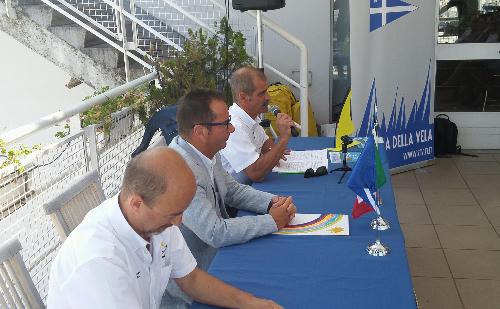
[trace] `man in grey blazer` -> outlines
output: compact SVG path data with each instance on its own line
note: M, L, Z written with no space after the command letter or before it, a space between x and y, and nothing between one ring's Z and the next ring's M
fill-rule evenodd
M219 247L243 243L255 238L275 232L286 225L294 217L296 209L292 202L292 198L273 195L236 182L222 167L219 152L225 146L230 134L234 131L227 107L221 94L207 89L198 89L192 91L179 100L177 118L179 135L174 138L169 146L180 154L185 160L195 176L197 188L194 198L184 212L180 229L199 267L204 270L208 268ZM186 308L191 301L172 281L168 287L162 301L162 307L175 308ZM261 215L230 218L225 207L229 206L254 212Z
M206 89L197 89L189 93L180 100L178 107L177 118L179 135L173 139L169 146L180 154L186 161L191 168L196 178L197 190L194 198L183 215L182 234L201 268L206 270L219 247L243 243L255 238L275 232L286 225L294 217L296 209L290 197L279 197L236 182L223 168L220 160L219 151L226 146L227 139L234 129L230 122L229 112L222 96L217 92ZM261 215L230 218L226 210L226 206L247 210Z

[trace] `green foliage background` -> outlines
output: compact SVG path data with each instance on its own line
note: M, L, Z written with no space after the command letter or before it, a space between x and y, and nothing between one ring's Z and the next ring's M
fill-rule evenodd
M148 121L155 112L166 106L175 104L179 98L193 89L201 87L215 89L223 93L227 104L231 104L233 100L227 77L234 71L240 67L253 64L253 59L246 53L245 40L241 32L233 31L225 17L216 25L217 33L210 36L200 29L195 31L189 30L189 34L183 46L183 52L174 52L173 57L161 60L157 60L154 64L159 74L160 88L150 84L145 84L122 95L108 100L102 104L95 106L80 115L81 127L103 123L104 134L109 134L113 124L112 113L119 111L126 107L132 107L144 124ZM19 159L41 148L38 144L30 148L22 145L15 149L7 148L4 141L0 140L0 154L4 159L0 164L0 169L11 164L15 164L21 172L23 168ZM69 134L69 124L65 124L65 131L56 132L55 136L62 139ZM84 99L85 100L108 91L110 87L103 87Z
M94 107L81 115L81 121L82 127L97 123L104 123L104 131L109 134L112 124L111 114L124 108L130 106L137 112L142 122L146 123L155 112L166 106L175 104L178 99L193 89L202 87L216 89L223 93L227 104L232 104L233 98L227 81L230 74L240 67L253 64L253 59L246 53L245 40L241 32L234 31L230 26L225 16L216 26L218 32L210 36L200 29L195 31L189 30L189 35L184 44L181 52L176 51L171 58L156 61L155 66L159 74L160 87L150 84L137 88L121 96L111 99L100 105ZM108 86L95 92L93 96L108 91Z

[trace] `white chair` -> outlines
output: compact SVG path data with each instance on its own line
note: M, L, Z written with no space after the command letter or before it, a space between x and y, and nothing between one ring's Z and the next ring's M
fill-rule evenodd
M83 219L86 214L105 200L105 196L102 188L98 171L94 170L78 178L69 185L67 189L63 190L59 195L55 197L44 205L45 213L50 216L54 224L60 235L62 241L64 241L70 233Z
M44 308L43 302L32 280L20 254L22 247L18 239L17 238L13 238L0 245L0 308Z

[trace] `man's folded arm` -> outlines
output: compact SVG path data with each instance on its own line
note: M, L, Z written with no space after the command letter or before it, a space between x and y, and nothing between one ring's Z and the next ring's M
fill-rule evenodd
M269 204L271 200L274 195L273 194L261 191L255 189L250 186L238 183L234 178L224 171L223 178L227 189L227 193L225 199L225 203L230 206L240 209L247 210L259 214L266 214Z
M207 198L204 190L199 188L191 204L184 213L183 218L183 224L192 231L204 242L215 248L246 242L254 238L268 234L277 231L277 226L272 216L268 214L255 216L248 216L235 218L225 219L218 217L210 202Z

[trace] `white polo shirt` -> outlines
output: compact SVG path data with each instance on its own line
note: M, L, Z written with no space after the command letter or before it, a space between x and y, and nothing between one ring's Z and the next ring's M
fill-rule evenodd
M260 125L261 118L257 117L253 119L242 109L235 103L228 109L231 116L231 124L235 127L235 131L230 134L226 147L220 151L222 158L222 162L223 166L229 174L239 173L257 160L261 153L263 145L269 137L266 135L265 131Z
M49 293L47 303L48 309L93 308L159 308L163 294L170 278L184 277L194 270L196 263L181 234L178 227L174 226L168 228L160 234L152 236L149 243L137 234L130 226L123 215L118 204L118 194L89 212L84 219L63 243L52 265L49 282ZM149 244L151 252L145 247Z

